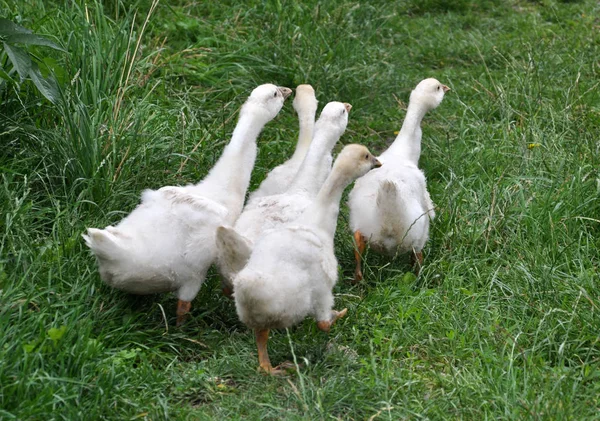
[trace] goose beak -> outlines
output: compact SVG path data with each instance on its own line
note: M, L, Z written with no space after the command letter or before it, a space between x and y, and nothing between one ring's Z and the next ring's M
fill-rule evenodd
M292 91L290 88L284 87L278 87L279 92L280 91L284 98L285 99L291 95Z
M345 108L348 113L351 111L352 107L352 105L348 103L343 103L343 104Z
M444 92L445 93L451 90L448 86L444 85L442 85L442 88Z
M382 164L378 159L374 158L373 167L374 168L378 168L382 166Z

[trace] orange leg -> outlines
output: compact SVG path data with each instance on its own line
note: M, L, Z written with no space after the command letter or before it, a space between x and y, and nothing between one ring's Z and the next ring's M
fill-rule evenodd
M275 367L272 366L269 358L267 348L267 344L269 333L269 329L255 329L255 335L258 353L259 363L259 369L270 375L283 375L287 374L287 370L291 368L295 368L293 364L288 362L283 363Z
M324 321L318 321L317 323L317 327L321 330L328 333L329 332L332 325L339 319L343 317L347 314L347 308L344 308L344 309L338 312L339 311L332 310L331 316L330 320Z
M191 306L191 302L188 301L178 300L177 310L176 312L177 316L177 320L176 325L178 327L182 325L185 321L187 317L187 315L190 310Z
M223 285L222 290L223 295L231 299L232 299L233 289L228 286L224 286Z
M259 364L259 369L261 369L268 373L270 373L273 368L270 361L268 354L267 348L267 344L269 333L269 329L261 329L263 330L255 329L255 335L258 352Z
M358 229L354 234L354 239L356 244L356 248L354 252L356 261L356 266L355 271L354 282L355 284L362 280L363 276L361 268L361 264L362 256L365 250L366 246L366 242L365 238Z
M411 257L415 270L415 274L418 276L422 267L423 263L423 255L422 251L417 252L413 250Z

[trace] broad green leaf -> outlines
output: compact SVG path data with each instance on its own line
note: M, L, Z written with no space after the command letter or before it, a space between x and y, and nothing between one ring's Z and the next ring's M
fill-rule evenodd
M15 34L31 34L32 31L28 29L16 24L8 19L0 18L0 36L7 36Z
M24 344L22 345L23 349L26 353L30 353L34 351L37 346L38 345L36 341L31 341L26 344Z
M138 348L134 348L136 349L122 350L117 354L117 358L124 359L131 359L136 358L138 354L141 350Z
M55 342L59 340L63 337L66 332L67 328L68 327L64 325L59 328L50 328L47 333L49 338L53 341L55 341Z
M13 65L17 71L22 81L26 79L29 74L32 67L32 62L30 57L28 53L22 49L18 47L10 45L5 42L3 44L6 52Z
M0 69L0 78L1 78L5 80L10 82L14 82L14 80L7 74L1 66Z
M406 272L402 277L402 282L406 284L411 284L415 282L417 278L416 275L415 276L413 272Z
M57 80L58 84L65 84L68 80L68 75L64 68L60 66L56 60L51 57L44 57L41 63L37 63L40 65L40 69L43 75L46 75L50 73L53 73Z
M6 36L4 41L11 44L19 43L27 45L35 45L46 46L58 50L65 52L65 50L51 40L35 34L15 34Z
M30 76L32 81L43 95L50 101L53 103L57 102L59 98L59 92L57 83L53 75L49 73L48 77L44 78L39 68L36 63L32 63L32 67L30 72Z

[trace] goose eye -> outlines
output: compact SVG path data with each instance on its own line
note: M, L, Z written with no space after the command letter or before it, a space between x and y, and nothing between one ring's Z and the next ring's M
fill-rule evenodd
M369 159L369 155L367 155L369 154L365 155L365 159Z
M438 86L437 88L438 92L440 90L440 86Z
M342 115L346 113L346 111L347 110L343 109L341 115L342 113Z
M276 97L277 95L277 91L275 91L273 97ZM439 90L439 87L438 88Z

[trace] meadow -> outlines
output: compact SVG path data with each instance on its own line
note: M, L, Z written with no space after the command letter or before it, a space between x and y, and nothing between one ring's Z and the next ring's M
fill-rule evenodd
M184 420L235 419L301 420L496 419L573 420L600 419L600 60L600 4L595 1L514 0L296 1L81 1L0 0L0 15L55 42L62 50L40 45L26 47L44 75L55 74L58 95L51 103L30 80L21 81L0 45L0 420ZM118 222L137 205L143 189L198 181L208 172L231 135L240 106L254 87L268 82L293 88L302 83L313 84L321 107L333 99L353 104L347 131L338 144L363 143L375 153L383 151L400 128L411 89L425 77L434 77L451 88L440 106L424 118L422 165L437 212L420 275L414 276L407 255L391 259L368 252L363 283L350 285L355 263L347 209L343 204L335 240L341 278L335 289L336 307L349 310L327 336L310 319L293 329L273 333L269 345L272 362L296 361L300 369L286 378L274 378L258 373L254 334L237 320L234 303L221 295L218 274L213 270L193 304L188 323L176 329L174 295L131 296L105 286L81 237L86 227L101 227ZM291 156L297 136L297 120L289 98L281 112L262 132L250 189L256 188L269 169Z

